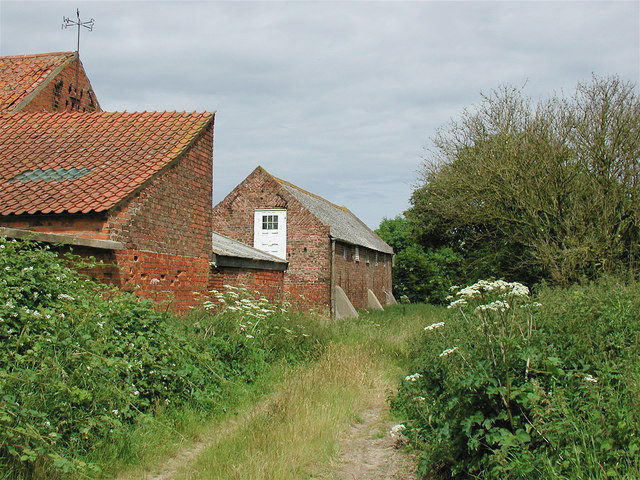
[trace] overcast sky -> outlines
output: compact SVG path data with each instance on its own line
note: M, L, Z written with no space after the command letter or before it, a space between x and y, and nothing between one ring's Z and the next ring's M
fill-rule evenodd
M78 7L82 20L96 19L93 32L82 31L80 56L103 110L151 111L156 110L216 111L214 150L214 198L218 203L257 166L333 202L347 207L374 229L384 217L391 218L406 210L423 155L437 129L460 114L462 109L479 102L480 95L502 85L525 86L524 92L535 99L563 91L571 94L578 81L588 81L592 75L618 75L629 82L640 83L640 1L630 1L244 1L12 1L0 0L0 56L76 50L76 30L61 30L63 16L74 17Z

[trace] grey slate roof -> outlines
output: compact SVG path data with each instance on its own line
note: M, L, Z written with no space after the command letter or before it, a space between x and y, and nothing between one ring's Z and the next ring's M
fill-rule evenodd
M278 182L324 224L330 227L330 235L336 239L351 244L361 246L384 253L393 254L393 249L352 213L345 207L338 206L318 196L304 190L286 181L274 177Z
M274 262L284 264L288 264L285 260L262 251L256 249L238 241L228 238L215 232L212 232L212 250L214 254L219 256L241 258L254 261Z

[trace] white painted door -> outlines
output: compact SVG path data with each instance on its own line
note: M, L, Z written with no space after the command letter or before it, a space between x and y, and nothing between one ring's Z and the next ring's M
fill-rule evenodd
M254 216L254 248L261 250L286 260L286 240L287 236L286 227L286 210L256 210Z

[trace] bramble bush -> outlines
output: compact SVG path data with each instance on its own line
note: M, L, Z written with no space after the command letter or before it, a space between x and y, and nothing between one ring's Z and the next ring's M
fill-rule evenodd
M254 341L236 328L242 315L195 313L181 320L152 302L98 283L81 275L68 265L88 266L76 257L63 258L45 245L0 239L0 374L0 479L100 477L99 466L83 460L138 421L166 410L183 406L210 411L225 410L225 390L230 384L252 382L282 351L278 339ZM309 330L308 336L286 344L304 344L293 349L300 360L323 342Z
M483 281L456 291L443 321L426 326L423 336L415 346L414 366L391 403L408 419L404 432L421 450L421 474L431 473L440 478L548 478L631 479L640 477L640 360L638 353L640 334L640 289L637 284L623 285L603 280L596 284L565 289L543 289L533 300L524 285L499 281Z

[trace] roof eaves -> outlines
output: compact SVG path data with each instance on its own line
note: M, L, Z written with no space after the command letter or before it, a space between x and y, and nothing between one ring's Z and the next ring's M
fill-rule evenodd
M213 263L215 267L249 268L263 270L286 271L288 267L288 263L284 262L269 261L222 255L214 254L214 259Z

